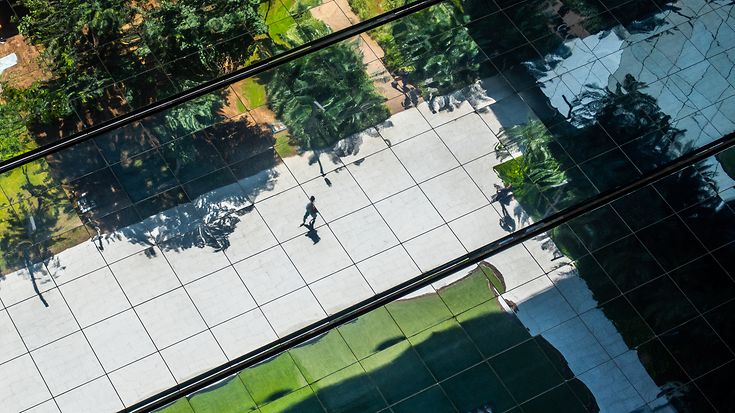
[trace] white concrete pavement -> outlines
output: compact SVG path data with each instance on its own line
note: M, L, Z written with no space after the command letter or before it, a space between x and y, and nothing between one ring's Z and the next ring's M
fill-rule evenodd
M491 183L499 182L491 168L509 155L496 153L497 136L466 100L451 111L432 112L426 104L400 112L384 123L337 145L337 152L307 153L289 157L233 184L215 190L193 201L65 250L46 262L5 275L0 282L0 372L0 397L9 411L22 411L54 399L62 411L105 411L127 406L283 336L505 234L497 228L500 216L489 201L495 190ZM210 224L230 212L236 221L225 250L198 240L207 237L201 228L181 217L200 215ZM300 225L308 195L316 195L320 215L312 232ZM40 295L35 291L30 276L35 279ZM477 228L491 228L485 233L478 233ZM483 107L495 102L489 97Z

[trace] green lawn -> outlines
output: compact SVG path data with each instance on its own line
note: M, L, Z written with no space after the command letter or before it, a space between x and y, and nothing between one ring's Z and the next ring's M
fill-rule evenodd
M249 104L251 109L254 109L267 103L266 90L264 85L260 83L260 79L257 77L252 78L248 78L240 83L240 92L242 96ZM238 109L245 111L244 105L242 109L241 108L242 103L238 102Z
M9 233L7 229L12 209L21 214L26 206L34 210L38 208L36 204L41 201L40 214L35 216L38 229L36 241L42 241L41 234L47 237L53 237L52 241L48 241L50 253L56 253L62 250L81 243L89 237L71 203L49 173L46 161L40 160L15 169L0 176L0 239ZM8 266L18 266L5 258L0 257L0 269L7 271L16 269ZM20 240L10 239L6 241L12 246L17 244ZM15 204L11 209L10 203Z
M44 186L44 182L48 181L49 177L46 162L42 160L30 163L22 167L14 169L0 176L0 187L5 195L0 198L0 206L7 204L7 199L11 199L14 202L34 195L23 187L30 181L31 185L39 187Z
M302 20L312 20L310 13L303 13L310 8L320 4L320 0L270 0L270 8L268 1L263 2L259 7L259 14L266 15L266 23L268 27L268 35L272 39L279 45L285 47L293 46L293 40L300 40L295 43L303 42L305 39L296 39L298 36L295 31L297 25L294 16L298 16L302 24L307 23Z
M340 370L357 361L350 348L337 330L332 330L317 340L308 344L301 345L289 351L295 363L308 382L312 383L337 371Z
M403 340L405 336L391 316L385 308L381 307L366 314L353 321L338 328L341 334L358 359L362 359L389 346L394 343Z
M8 227L8 219L10 215L10 206L6 207L0 207L0 234L4 234ZM7 265L4 255L6 254L0 254L0 274L4 274L7 272L11 272Z
M440 297L436 294L428 294L417 297L398 301L387 304L386 308L395 320L398 325L407 336L413 335L431 326L439 323L452 317L452 314Z
M466 277L438 291L439 295L449 308L453 314L459 314L495 296L491 286L503 293L504 289L501 282L485 264L472 269Z
M270 26L272 24L287 18L291 17L291 16L288 10L283 4L282 0L269 0L261 3L258 9L259 14L266 17L266 24ZM287 4L291 1L286 0Z
M724 170L731 178L735 179L735 148L731 148L720 153L716 156L722 166Z
M169 413L195 413L191 406L188 399L180 399L166 407L158 411Z
M275 135L276 142L275 143L275 150L281 158L284 158L292 156L296 154L296 147L290 144L290 136L287 131L281 131Z
M255 410L255 404L249 393L248 393L239 377L235 376L220 383L214 386L212 390L205 391L195 394L188 399L191 406L196 413L233 413L246 412ZM187 411L182 408L182 412Z
M508 183L518 182L524 179L523 175L521 163L522 157L513 158L506 161L493 167L505 184Z
M496 274L494 269L487 262L483 261L478 264L481 269L492 284L497 292L497 293L502 294L506 292L506 286L504 280L501 279L498 274Z
M545 217L549 211L548 205L537 185L536 185L524 178L521 165L522 156L511 159L495 166L494 169L505 185L513 184L513 195L523 207L525 211L533 220L537 221Z
M194 412L248 412L258 406L262 412L308 412L317 405L312 389L318 393L321 401L329 405L372 408L378 401L373 385L377 385L383 393L398 399L434 381L412 348L429 361L428 368L435 374L446 376L479 360L478 350L468 351L472 345L465 331L474 339L488 339L494 347L513 344L528 337L515 318L502 310L490 287L505 288L487 265L469 271L468 276L433 293L395 302L375 310L308 343L292 349L270 360L245 370L229 381L191 396L189 400ZM162 410L168 413L188 413L189 404L180 401ZM437 347L447 347L447 351L441 352ZM458 353L453 360L455 346ZM401 379L412 376L414 380ZM367 380L366 371L372 379Z

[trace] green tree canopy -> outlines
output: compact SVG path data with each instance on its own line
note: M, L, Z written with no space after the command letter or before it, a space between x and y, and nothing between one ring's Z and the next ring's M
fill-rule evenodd
M126 0L72 0L66 1L44 0L24 0L20 3L28 9L28 14L20 20L19 29L31 42L39 47L43 63L53 75L49 87L62 91L70 99L79 98L84 100L99 96L99 89L110 80L110 76L101 65L94 49L118 38L123 30L123 26L131 20L133 11ZM58 99L59 95L52 92L48 97Z
M137 52L145 59L156 58L164 62L170 62L186 56L195 56L187 61L188 67L172 66L171 71L184 70L188 73L195 73L213 77L239 67L252 52L252 37L265 33L267 29L265 22L258 12L259 0L161 0L156 6L141 10L142 22L139 29L144 35L146 46Z
M12 105L6 104L0 104L0 159L7 159L23 152L31 144L31 140L22 118L17 109Z
M74 110L84 119L106 119L126 111L125 101L132 106L144 105L174 91L167 79L169 75L179 87L188 87L239 67L253 51L253 37L265 32L267 26L257 10L261 0L162 0L155 2L133 2L122 0L19 0L28 12L20 18L19 29L40 51L42 67L48 71L48 80L37 80L31 87L20 89L4 83L0 95L0 115L4 120L1 133L0 156L4 159L20 152L26 147L30 136L55 136L63 126L76 131L78 121ZM167 115L167 123L173 133L178 134L185 124L213 124L212 118L221 109L222 99L202 99L195 105L189 105ZM161 71L161 65L181 58L187 60L165 66L166 76Z
M560 165L549 148L549 144L554 138L540 120L531 120L527 123L515 126L504 132L512 142L516 142L523 155L509 162L502 173L505 181L513 186L515 194L522 198L526 193L535 189L534 185L543 190L558 187L567 183L567 178Z
M390 71L396 74L406 73L409 83L417 85L426 94L446 94L465 86L477 79L480 66L480 50L465 28L459 24L457 11L452 5L440 4L433 7L381 27L371 33L385 50L385 63Z
M270 106L288 128L294 143L306 148L315 149L328 147L340 139L378 124L388 117L388 112L383 103L384 99L377 93L367 74L360 55L354 44L340 43L316 53L313 53L278 67L266 84Z

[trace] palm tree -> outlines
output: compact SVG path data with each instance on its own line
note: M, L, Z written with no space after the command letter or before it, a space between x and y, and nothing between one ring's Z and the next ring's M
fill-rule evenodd
M458 24L458 14L453 6L442 4L388 24L374 32L374 36L385 50L386 54L384 60L387 67L392 73L405 75L408 82L417 86L425 96L444 95L455 91L471 84L477 79L480 68L480 49L464 27Z
M514 126L505 132L509 137L511 141L517 144L523 156L515 159L516 168L515 173L509 176L516 195L521 196L531 186L535 184L542 190L555 188L567 184L567 178L561 167L548 147L553 137L540 120L530 120L527 124Z
M388 117L388 110L383 104L384 99L377 93L368 76L358 51L353 44L339 44L278 67L266 84L270 106L287 127L294 143L306 149L323 149L329 147L342 138L365 129L381 122Z

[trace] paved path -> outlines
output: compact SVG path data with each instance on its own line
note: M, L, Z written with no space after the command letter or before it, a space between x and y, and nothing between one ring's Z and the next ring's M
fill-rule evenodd
M403 109L401 105L402 99L395 99L403 95L390 84L395 81L380 59L384 57L385 53L381 46L365 32L355 38L361 54L363 62L372 82L378 93L384 97L391 113L398 113ZM332 31L337 31L351 26L360 22L360 18L352 11L347 0L333 0L309 10L316 19L323 21Z
M517 102L492 102L476 109L465 102L453 112L432 113L425 105L393 115L387 122L336 145L339 151L290 157L239 182L205 194L190 205L180 206L62 252L49 261L8 275L0 283L0 298L7 309L0 312L0 397L18 410L41 403L53 395L63 411L106 411L126 406L254 349L504 235L499 207L489 201L500 181L492 167L511 156L496 150L504 106L522 110ZM585 381L595 394L628 395L619 388L613 393L595 375L641 370L634 362L590 366L597 361L579 354L573 338L599 331L608 338L617 334L610 322L592 310L578 318L577 313L594 307L589 291L568 266L556 269L564 260L551 260L548 242L534 240L489 259L503 274L508 290L504 297L518 304L518 316L533 334L542 334L564 354L576 374L591 369ZM222 252L210 246L185 248L171 233L170 222L189 237L206 237L199 226L179 218L197 207L212 221L237 208L235 230L229 237L230 246ZM308 194L315 195L320 213L313 236L299 226ZM507 208L518 229L532 222L514 199ZM246 192L254 205L233 202L232 192ZM35 294L29 277L34 277L48 307ZM620 349L621 338L609 345Z
M11 411L27 409L53 397L64 412L117 410L248 352L505 234L498 226L500 216L489 201L499 181L491 168L510 154L496 152L498 122L487 100L481 108L464 102L453 111L434 113L424 104L396 114L382 124L340 142L335 151L302 154L268 164L234 183L204 194L191 203L173 208L56 254L51 260L4 276L0 284L0 397ZM313 233L300 226L307 195L315 195L320 214ZM235 226L223 251L205 240L223 222ZM213 225L204 229L186 217L200 214ZM44 300L33 290L32 276Z
M339 142L332 151L306 153L264 164L236 182L209 192L187 204L162 212L136 224L124 226L0 279L0 398L9 412L37 406L67 412L100 412L120 409L252 350L507 234L501 223L502 210L490 200L501 183L492 167L519 153L498 146L501 130L534 118L528 107L497 77L471 86L482 89L482 99L458 102L451 111L432 112L427 103L396 113L382 124ZM532 334L541 334L563 354L572 370L591 389L603 411L621 411L639 402L651 400L659 391L610 321L598 310L589 290L571 265L558 255L549 240L537 239L492 257L489 261L502 272L508 291L502 296L517 305L517 315ZM299 225L309 195L315 195L321 213L312 232ZM507 208L517 230L532 221L514 200ZM216 228L232 227L227 245L208 242ZM204 228L185 217L200 214L211 226ZM32 276L44 300L33 290Z
M616 327L598 307L591 291L574 266L557 248L551 239L543 236L524 243L522 247L516 247L488 260L502 273L509 290L501 297L517 305L515 312L508 305L504 306L507 312L514 312L532 335L541 335L561 353L570 369L589 389L594 396L601 412L626 412L631 411L657 399L662 390L652 379L641 362L636 351L629 348ZM652 403L661 411L673 411L665 398ZM533 274L543 274L537 277Z

